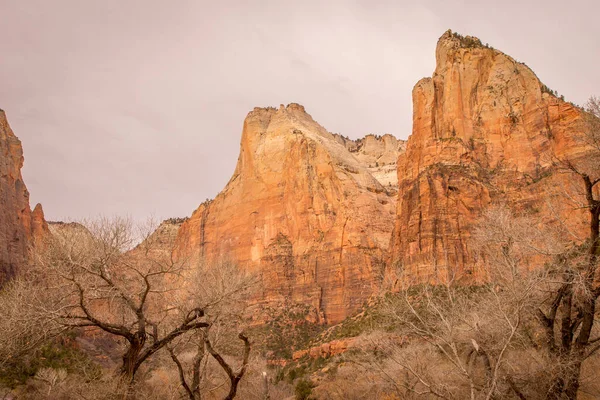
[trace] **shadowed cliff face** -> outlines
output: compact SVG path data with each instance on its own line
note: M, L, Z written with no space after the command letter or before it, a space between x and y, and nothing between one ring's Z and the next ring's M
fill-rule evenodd
M13 133L9 125L4 112L0 110L0 284L13 276L26 263L29 246L33 237L47 231L47 226L45 222L41 205L37 205L34 211L33 216L29 205L29 194L21 176L21 169L24 161L22 148L20 140Z
M569 190L569 176L558 172L552 165L556 158L579 159L586 156L586 148L576 139L582 135L581 110L542 91L542 84L527 66L496 50L484 47L476 38L462 38L447 31L439 40L436 52L437 66L432 78L426 78L417 83L413 90L413 130L404 153L398 158L399 191L395 227L391 242L391 269L399 267L414 281L447 279L451 271L459 277L479 278L470 236L483 211L493 202L506 202L516 211L535 213L541 225L554 222L555 216L567 213L580 214L581 218L571 218L572 232L582 232L586 229L584 210L575 211L557 199L560 193ZM578 195L575 187L572 196Z
M179 230L177 241L179 254L190 254L216 265L220 261L230 261L259 274L264 284L258 302L291 301L312 305L315 312L314 318L322 322L337 322L354 312L379 288L394 218L395 202L395 185L390 185L389 172L380 172L381 167L393 168L402 143L391 137L364 139L369 142L366 146L329 133L312 119L299 104L278 108L257 108L248 115L244 123L240 154L235 172L225 189L212 201L202 204Z

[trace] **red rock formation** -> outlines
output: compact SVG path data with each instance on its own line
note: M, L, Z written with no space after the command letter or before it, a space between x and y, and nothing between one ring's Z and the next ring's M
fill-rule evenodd
M400 145L393 137L365 139L367 146L352 142L331 134L313 120L299 104L278 108L256 108L249 113L244 123L240 154L234 175L223 191L212 201L204 202L180 228L177 243L179 254L193 254L216 266L221 261L232 261L261 275L263 286L258 301L293 301L312 305L315 311L314 318L323 322L338 322L358 309L380 286L395 207L395 190L388 190L389 172L384 181L376 172L378 158L387 166L392 165ZM363 156L370 159L370 166L360 161Z
M421 79L413 89L413 130L404 153L398 159L399 194L395 227L391 242L391 265L400 268L411 279L419 281L446 279L450 270L460 276L477 274L470 238L473 227L486 207L496 201L505 201L519 211L536 213L541 225L554 220L554 213L580 212L581 219L573 218L573 232L583 232L585 218L584 211L573 211L573 207L549 209L548 202L567 186L568 175L558 174L552 164L553 158L581 159L587 150L576 138L581 135L582 110L551 95L527 66L496 50L482 46L478 39L456 35L448 31L439 40L436 51L437 66L432 78Z
M374 351L381 350L382 343L390 342L397 346L405 346L409 341L409 336L400 336L393 334L387 334L383 337L377 334L373 335L377 338L374 340L373 336L363 336L351 337L329 341L309 348L293 352L292 357L293 361L298 361L307 356L313 359L322 358L327 358L344 353L350 350L355 349Z
M21 174L24 158L20 140L13 133L9 125L4 112L0 110L0 240L0 284L14 275L26 262L30 243L33 235L44 230L43 213L41 206L37 207L33 221L29 201L29 193L23 181Z
M299 350L294 352L292 357L295 362L299 360L307 355L311 358L328 358L345 352L349 349L356 347L357 338L347 338L345 339L335 340L318 345L305 350Z
M31 215L31 231L34 241L42 239L50 234L49 226L45 218L42 206L39 202L34 208Z

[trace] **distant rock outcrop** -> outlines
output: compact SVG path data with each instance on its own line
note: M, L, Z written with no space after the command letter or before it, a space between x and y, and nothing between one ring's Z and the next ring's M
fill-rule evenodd
M397 161L398 155L404 153L406 146L406 141L397 139L392 134L386 134L381 136L370 134L361 139L353 140L341 137L343 143L346 147L368 170L388 191L396 191L398 186L397 167Z
M24 161L23 152L20 140L15 136L9 125L4 111L0 110L0 244L0 285L15 275L27 262L29 247L33 242L35 236L44 234L47 230L41 205L37 205L32 216L29 201L29 194L21 174L21 170Z
M404 146L389 134L382 137L369 136L356 142L330 133L313 120L299 104L278 108L256 108L249 113L244 123L239 160L233 176L225 188L214 200L203 203L179 229L177 242L178 254L192 254L208 263L231 261L262 276L263 288L257 302L290 301L312 305L315 312L314 318L322 322L338 322L354 312L379 289L393 224L396 197L395 180L395 159Z
M562 213L579 213L582 218L570 218L573 232L584 232L585 210L574 210L555 203L557 194L570 188L568 175L556 173L552 160L563 158L575 159L585 157L586 149L576 138L581 135L582 110L554 96L527 66L498 51L483 45L477 38L461 36L448 31L439 39L436 52L437 65L432 78L421 79L413 89L413 131L408 140L405 153L401 154L398 161L399 190L395 228L391 243L391 269L400 268L408 279L415 281L429 281L449 278L449 273L456 277L477 277L476 256L472 250L471 232L483 212L492 202L504 202L520 212L534 213L541 226L552 221Z
M88 228L82 224L78 222L49 221L47 223L49 231L53 236L58 234L63 235L85 235L91 237Z
M44 212L41 204L39 202L34 208L31 215L32 215L31 219L32 235L34 241L42 239L48 236L50 233L49 225L45 219Z
M170 258L176 249L175 250L175 245L180 227L188 218L172 218L162 221L154 231L143 240L144 241L133 250L134 253L142 249L152 253L156 259L160 259L164 257Z

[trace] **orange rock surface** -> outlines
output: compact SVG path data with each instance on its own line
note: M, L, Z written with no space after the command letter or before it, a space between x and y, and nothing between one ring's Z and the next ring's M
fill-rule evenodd
M192 255L218 267L218 262L231 261L260 275L263 286L257 302L297 302L312 305L315 320L325 323L338 322L354 312L380 288L395 212L395 190L391 182L395 180L389 169L395 170L394 162L403 144L390 135L379 138L373 137L354 142L328 132L310 117L301 105L292 104L278 108L255 108L244 121L239 159L233 176L225 188L214 200L203 203L178 230L177 247L179 254Z
M29 248L33 235L48 229L43 220L43 212L40 205L36 208L33 218L29 203L29 193L22 178L21 171L24 161L23 152L20 140L15 136L9 125L4 111L0 110L0 284L14 275L26 262Z
M39 202L34 208L31 215L31 233L34 240L42 239L50 234L49 226L45 218L42 206Z
M328 358L346 352L347 350L356 346L357 338L347 338L345 339L335 340L321 344L321 345L312 347L309 349L295 351L292 356L294 361L297 361L307 355L311 358Z
M573 212L581 218L570 218L573 232L585 232L586 212L560 202L558 198L574 177L558 173L552 160L567 158L573 160L585 158L588 149L576 139L582 135L582 110L550 94L533 72L525 65L498 51L484 46L477 38L459 36L448 31L439 40L436 51L436 68L432 78L421 79L413 89L413 130L403 154L398 159L399 190L395 226L391 241L391 270L400 270L413 281L429 281L477 275L475 255L472 249L471 234L483 211L494 202L505 202L515 210L535 214L541 226L555 220L554 216Z

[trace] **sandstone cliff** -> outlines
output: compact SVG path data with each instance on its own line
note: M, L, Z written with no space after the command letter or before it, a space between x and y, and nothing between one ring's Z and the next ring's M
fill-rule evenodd
M40 234L47 229L43 216L43 212L40 205L36 206L33 218L29 203L29 194L21 175L21 169L24 161L23 152L20 140L15 136L9 125L4 112L0 110L0 246L0 284L14 275L26 262L29 246L35 233Z
M394 162L402 145L390 135L379 138L373 136L356 142L329 133L311 118L299 104L278 108L255 108L245 119L238 162L232 178L225 188L214 200L203 203L179 229L177 241L178 254L191 254L218 267L219 262L230 261L259 274L264 284L258 302L291 301L312 305L315 319L321 322L337 322L354 312L379 288L394 220L395 191L392 185Z
M568 212L583 213L551 202L568 186L569 175L557 173L552 161L558 158L578 159L585 156L587 150L576 138L581 135L582 110L553 96L528 67L497 50L483 46L477 38L459 36L448 31L439 40L436 51L436 68L432 78L423 79L413 88L413 130L403 154L398 159L399 191L395 227L391 242L391 266L400 268L411 280L422 281L448 278L451 271L461 276L477 275L475 255L472 250L471 233L483 210L496 201L507 203L515 210L537 214L536 218L542 225L553 220L555 215ZM583 232L585 217L573 219L572 232Z

